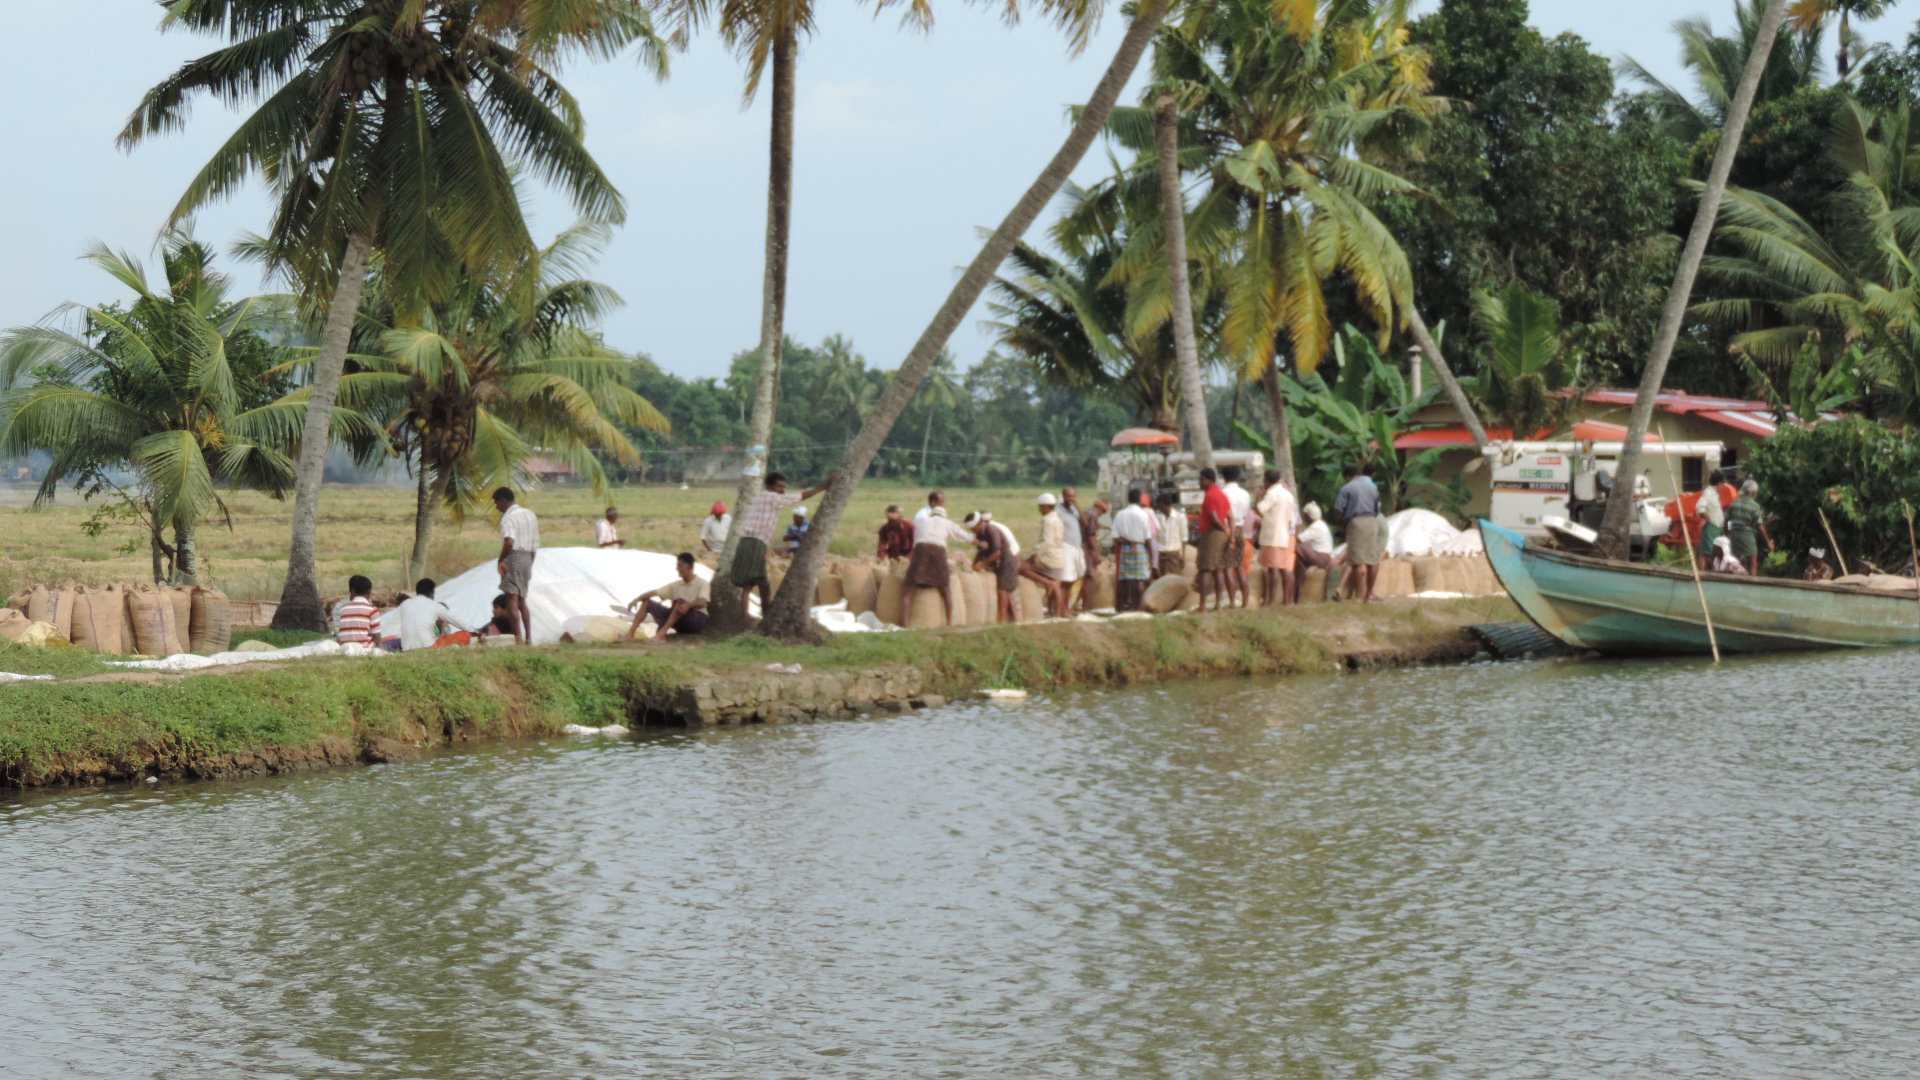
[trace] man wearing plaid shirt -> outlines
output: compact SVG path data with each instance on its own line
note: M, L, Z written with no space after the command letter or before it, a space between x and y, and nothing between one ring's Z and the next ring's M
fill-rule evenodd
M788 494L784 475L770 472L764 483L764 490L758 493L746 509L742 524L742 534L728 571L730 579L740 590L744 618L754 590L758 589L764 611L771 600L766 558L781 512L824 491L834 483L835 477L829 477L825 483L797 494Z

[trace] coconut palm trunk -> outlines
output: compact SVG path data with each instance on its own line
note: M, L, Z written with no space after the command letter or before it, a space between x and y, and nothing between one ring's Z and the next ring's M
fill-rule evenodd
M1273 468L1280 474L1282 482L1298 495L1300 490L1297 483L1291 441L1290 423L1279 378L1278 363L1268 365L1260 377L1270 416L1270 430L1274 454Z
M1489 437L1471 402L1441 353L1419 311L1410 305L1407 312L1411 331L1416 343L1429 362L1429 366L1442 386L1443 392L1455 409L1478 450L1484 450L1490 443Z
M1019 240L1061 188L1107 122L1113 106L1163 20L1170 0L1147 0L1140 7L1107 70L1058 151L971 262L891 380L849 448L821 508L761 626L764 633L786 640L809 640L817 635L809 612L816 583L833 534L852 499L863 476L914 394L918 391L957 326L980 297Z
M417 490L415 532L412 550L409 557L407 577L409 584L425 576L438 509L444 504L450 479L442 470L430 469L426 462L421 462Z
M199 585L197 550L194 516L190 513L183 513L176 517L173 525L176 556L171 583L178 585Z
M1173 335L1185 413L1188 444L1200 469L1213 467L1213 452L1195 333L1185 227L1185 205L1181 188L1178 158L1178 111L1172 94L1162 94L1154 101L1154 116L1159 179L1172 304Z
M324 632L327 627L316 580L315 555L319 494L330 437L331 419L374 249L372 232L364 227L349 238L327 315L309 389L309 397L295 479L295 503L286 583L272 623L273 628Z
M1727 115L1725 127L1658 326L1656 338L1628 422L1626 435L1596 545L1602 555L1623 559L1628 554L1635 478L1639 473L1643 445L1671 356L1685 319L1694 282L1698 275L1750 112L1785 14L1786 0L1769 0L1745 69Z
M784 333L784 312L792 200L792 172L796 77L797 31L791 19L784 20L773 45L768 194L762 314L759 349L760 361L749 424L748 456L736 495L730 527L718 564L724 570L731 567L747 516L747 508L760 491L767 469L775 422ZM710 629L716 633L737 632L745 628L739 592L726 572L713 576Z

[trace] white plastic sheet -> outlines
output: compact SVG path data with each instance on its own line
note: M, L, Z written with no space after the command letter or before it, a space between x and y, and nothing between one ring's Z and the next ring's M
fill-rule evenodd
M0 671L0 684L24 681L50 681L55 677L51 675L26 675Z
M262 651L228 651L205 656L183 653L157 659L132 661L108 661L110 666L139 670L181 672L213 667L269 661L289 661L332 656L364 657L388 655L385 650L366 645L343 645L331 639L323 639L288 648Z
M611 616L610 606L623 605L645 592L659 589L677 580L676 555L635 550L576 548L540 548L535 559L527 600L533 644L558 643L570 620L587 616ZM470 626L479 627L492 618L492 600L500 593L497 564L489 560L438 586L436 595L460 621ZM696 565L695 572L700 579L711 580L712 570Z

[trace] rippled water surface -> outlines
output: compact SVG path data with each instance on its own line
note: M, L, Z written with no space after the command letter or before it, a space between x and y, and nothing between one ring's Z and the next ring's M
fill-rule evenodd
M1920 653L1892 652L1703 664L1541 663L1407 671L1280 684L1232 682L952 706L911 716L798 727L504 747L405 764L252 783L38 796L0 805L0 1077L1485 1077L1911 1077L1920 1073L1920 713L1913 694Z

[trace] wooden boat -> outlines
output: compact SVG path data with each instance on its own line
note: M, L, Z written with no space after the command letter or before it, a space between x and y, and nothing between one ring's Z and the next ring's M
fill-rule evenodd
M1597 558L1531 545L1522 535L1483 520L1478 523L1492 568L1514 601L1539 627L1573 647L1617 655L1708 654L1710 648L1698 590L1691 572L1654 565ZM1920 597L1914 593L1872 590L1859 586L1707 573L1700 576L1722 654L1920 644Z

